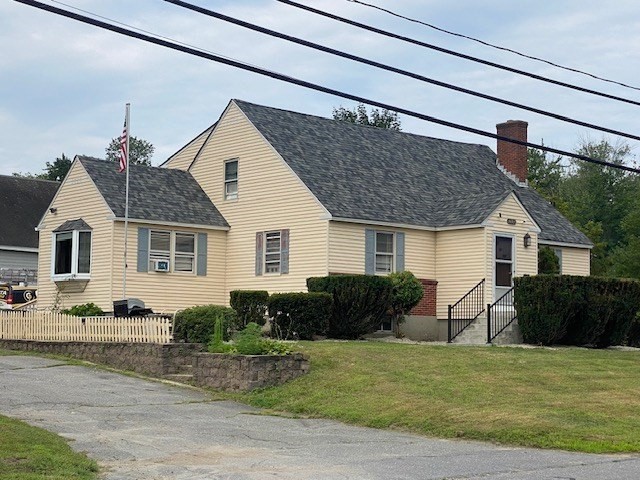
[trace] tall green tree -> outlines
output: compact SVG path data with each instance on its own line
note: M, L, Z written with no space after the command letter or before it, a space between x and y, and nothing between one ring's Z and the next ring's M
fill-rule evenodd
M357 124L401 131L401 122L398 113L384 109L380 110L373 107L369 113L364 104L359 104L356 108L350 109L343 107L333 108L333 119Z
M565 179L564 171L566 168L563 157L559 156L551 158L544 150L530 148L527 152L528 162L528 181L530 186L562 212L566 211L566 205L561 191L563 182Z
M73 161L63 153L61 156L56 158L54 162L46 162L46 166L43 173L38 174L24 173L16 172L18 173L13 173L14 176L30 178L34 178L57 181L62 181L68 172Z
M129 160L130 164L151 166L151 159L156 148L149 142L143 139L139 139L132 135L129 139ZM105 150L106 156L106 160L111 161L118 162L120 158L120 138L113 138L108 146Z

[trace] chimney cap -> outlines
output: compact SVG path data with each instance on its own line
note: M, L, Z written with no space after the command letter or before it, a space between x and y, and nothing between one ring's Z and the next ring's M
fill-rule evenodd
M521 120L507 120L507 121L500 123L496 125L497 128L508 127L519 125L524 127L528 127L528 122Z

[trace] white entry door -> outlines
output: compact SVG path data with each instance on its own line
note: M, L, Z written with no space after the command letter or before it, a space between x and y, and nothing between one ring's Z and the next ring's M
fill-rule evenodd
M513 285L514 259L514 238L511 236L500 236L496 235L494 238L494 301L502 297Z

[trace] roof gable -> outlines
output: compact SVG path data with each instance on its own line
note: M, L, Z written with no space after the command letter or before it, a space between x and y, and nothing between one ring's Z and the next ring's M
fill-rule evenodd
M59 182L28 178L9 176L0 176L0 214L2 225L0 229L0 245L23 248L38 248L38 235L35 229L51 202L60 184Z
M229 227L226 221L189 172L180 170L136 165L129 165L129 219L219 227ZM125 202L125 185L126 175L118 172L115 164L108 161L78 155L77 160L81 163L114 214L116 218L124 218Z
M334 218L366 220L437 228L481 224L511 191L526 192L517 197L542 230L542 236L547 235L555 240L590 245L590 241L532 189L515 184L498 169L494 152L486 146L456 142L344 122L257 105L239 100L233 101L318 199Z

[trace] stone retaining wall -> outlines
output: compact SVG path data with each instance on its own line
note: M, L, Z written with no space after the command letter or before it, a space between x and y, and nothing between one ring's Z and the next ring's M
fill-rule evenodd
M309 372L309 361L301 354L282 356L251 356L202 353L205 347L201 344L107 343L65 342L53 342L0 339L0 348L4 349L63 355L145 375L161 378L166 375L176 374L191 370L193 374L193 384L200 386L206 386L226 390L245 391L268 386L278 385Z
M237 355L202 353L198 353L193 355L194 381L196 385L205 386L227 390L236 390L247 391L259 388L278 385L307 373L309 369L309 361L301 354L278 356L254 355Z

